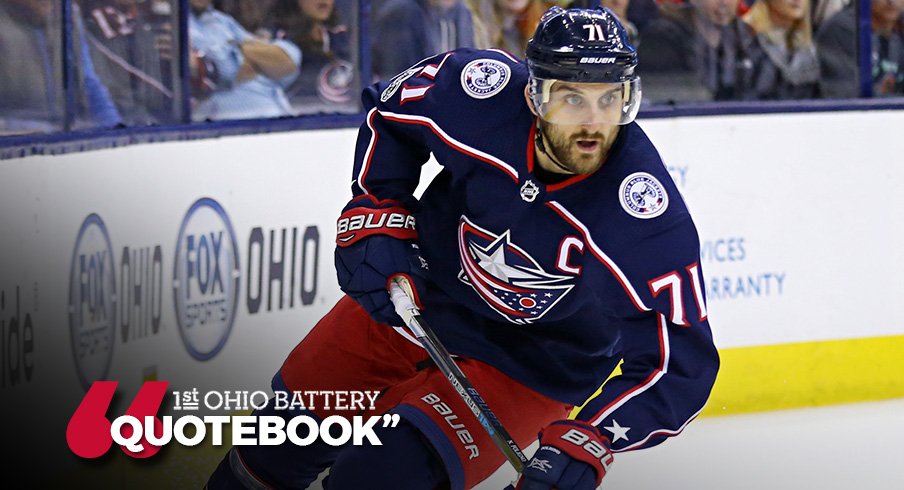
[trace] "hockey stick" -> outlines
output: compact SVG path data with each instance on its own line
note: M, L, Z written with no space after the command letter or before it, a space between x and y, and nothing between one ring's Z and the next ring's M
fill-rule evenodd
M395 277L390 285L390 295L396 311L429 354L433 361L450 382L478 420L514 468L520 474L528 461L518 445L509 434L481 396L469 381L421 315L419 311L400 285L404 278Z

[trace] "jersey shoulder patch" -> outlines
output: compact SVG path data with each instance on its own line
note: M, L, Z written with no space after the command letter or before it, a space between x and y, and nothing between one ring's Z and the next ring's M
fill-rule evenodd
M512 78L511 68L503 62L489 58L482 58L471 61L464 66L461 72L460 79L462 88L467 95L476 99L488 99L503 90Z
M631 216L641 219L650 219L662 215L669 206L669 196L663 184L651 174L646 172L635 172L624 178L619 187L619 201L623 209Z

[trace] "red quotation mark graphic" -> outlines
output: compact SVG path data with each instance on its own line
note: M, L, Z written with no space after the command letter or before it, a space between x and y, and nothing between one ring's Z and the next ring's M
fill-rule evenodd
M69 422L66 434L67 442L71 451L80 457L90 459L97 458L105 454L113 444L111 432L112 423L106 416L119 382L113 381L98 381L93 383ZM162 434L162 422L156 415L167 392L168 381L149 381L144 384L124 414L137 418L143 425L146 416L153 416L153 433L159 438ZM145 448L139 452L134 452L121 445L124 453L134 458L148 458L157 453L162 447L152 445L143 436L139 443ZM125 424L122 428L122 436L126 438L131 437L133 430L131 426Z

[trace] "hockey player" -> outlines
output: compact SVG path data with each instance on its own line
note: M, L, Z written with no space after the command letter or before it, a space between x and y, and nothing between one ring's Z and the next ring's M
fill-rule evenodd
M503 454L395 314L386 287L393 276L406 276L425 318L517 443L525 448L539 437L539 447L519 478L519 489L589 490L598 487L616 453L654 446L677 434L698 415L710 393L720 363L707 320L697 231L687 209L654 146L634 120L641 99L640 82L634 74L636 55L624 28L609 9L561 9L554 6L542 19L528 47L526 63L501 50L457 50L426 59L392 79L365 89L366 119L359 132L353 175L353 195L339 218L335 262L343 297L290 354L272 381L275 390L380 390L374 413L394 413L403 417L399 426L375 429L383 445L234 447L209 480L209 488L305 488L328 467L327 489L467 489L484 480L505 462ZM413 197L422 167L432 153L443 168L420 199ZM316 417L348 414L315 406ZM259 413L289 417L299 413L266 409Z

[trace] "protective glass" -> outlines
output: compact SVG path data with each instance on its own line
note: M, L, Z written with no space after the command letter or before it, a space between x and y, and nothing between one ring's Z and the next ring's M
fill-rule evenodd
M556 80L533 78L530 94L540 117L551 124L570 125L601 124L624 125L634 120L640 105L641 93L640 78L620 83L579 83Z

